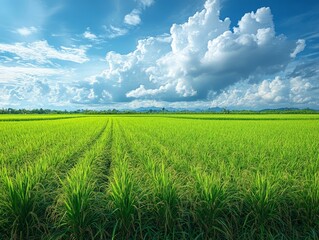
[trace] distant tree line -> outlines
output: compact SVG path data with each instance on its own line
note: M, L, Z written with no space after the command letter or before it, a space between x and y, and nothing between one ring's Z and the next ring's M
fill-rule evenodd
M61 110L45 109L41 108L37 109L19 109L7 108L4 108L0 109L0 114L109 114L124 113L128 111L120 111L115 109L101 110L90 110L86 109L70 110Z
M140 113L145 114L172 113L189 114L193 113L212 114L212 113L217 114L318 114L319 110L309 109L310 108L302 109L289 108L271 109L267 109L255 111L256 110L231 110L223 108L219 111L213 111L209 109L205 110L198 110L194 111L190 110L170 110L163 108L150 109L138 110L119 110L115 109L101 110L91 110L87 109L69 110L61 110L45 109L41 108L37 109L23 109L5 108L0 109L0 114L138 114Z

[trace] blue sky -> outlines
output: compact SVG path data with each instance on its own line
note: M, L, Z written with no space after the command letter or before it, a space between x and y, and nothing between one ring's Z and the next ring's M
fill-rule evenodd
M40 0L1 0L0 17L0 107L72 109L87 108L91 109L130 108L156 106L160 107L203 108L220 106L235 109L254 109L288 107L319 108L319 2L315 0L304 1L294 0L284 2L273 0L202 0L198 1L188 0L97 0L93 1L65 0L48 1Z

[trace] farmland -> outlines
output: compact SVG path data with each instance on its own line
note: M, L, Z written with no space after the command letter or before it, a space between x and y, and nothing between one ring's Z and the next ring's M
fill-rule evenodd
M101 116L79 115L52 115L0 116L0 239L196 239L319 239L319 115L282 115L180 114L156 114L152 115L107 115Z

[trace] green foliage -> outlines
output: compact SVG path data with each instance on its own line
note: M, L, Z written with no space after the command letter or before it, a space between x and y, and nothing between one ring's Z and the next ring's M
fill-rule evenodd
M161 114L99 116L91 115L65 115L61 117L54 115L10 115L0 116L0 239L282 239L319 239L319 117L315 114L295 115L255 114L171 114Z
M222 181L221 177L212 173L208 174L204 170L194 169L195 185L195 203L194 207L195 221L198 225L202 233L204 233L205 238L214 238L214 239L223 237L227 238L231 236L232 234L228 226L230 219L227 218L227 215L230 214L236 215L236 211L229 211L232 206L230 205L231 201L228 191L225 185Z
M35 190L35 183L33 174L32 170L28 169L24 172L17 174L14 179L8 175L6 169L2 169L1 182L4 191L0 203L0 207L3 213L2 217L4 230L8 231L13 238L26 239L30 236L37 226L38 218L36 213Z
M116 227L118 227L120 231L123 231L127 233L127 236L129 236L133 226L135 207L135 198L133 190L134 188L132 175L129 171L128 164L124 158L119 164L113 171L113 175L110 184L109 195L111 202L116 221Z
M68 176L63 186L63 198L64 214L62 218L62 227L64 227L68 230L66 231L71 233L71 237L77 239L85 239L86 234L91 232L90 225L95 219L91 209L93 201L92 200L93 195L94 185L90 180L89 172L90 172L89 168L82 166L73 173L74 174Z
M282 218L281 210L279 206L281 202L281 197L282 193L278 191L278 186L270 181L267 177L257 173L251 185L251 189L243 196L244 206L243 212L245 217L244 229L245 228L249 229L250 235L260 239L267 239L267 237L274 230L280 229L283 226L280 224L283 219Z
M153 185L152 183L154 197L153 201L156 203L155 210L159 224L159 227L162 227L164 230L166 236L168 231L172 230L175 226L174 221L178 216L178 204L179 200L174 181L174 179L171 175L169 170L165 168L164 162L157 168L153 168L152 174L153 180Z

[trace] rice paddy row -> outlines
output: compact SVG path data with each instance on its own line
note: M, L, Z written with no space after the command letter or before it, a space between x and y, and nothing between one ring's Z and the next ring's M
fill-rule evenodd
M98 116L50 121L43 119L38 121L0 122L0 172L0 239L319 239L319 122L315 115L292 115L282 119L282 115L265 116L243 116L233 121L225 120L218 115L176 115L132 116Z

